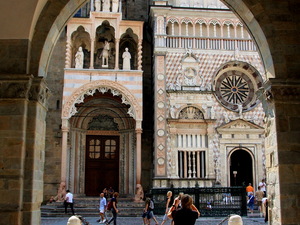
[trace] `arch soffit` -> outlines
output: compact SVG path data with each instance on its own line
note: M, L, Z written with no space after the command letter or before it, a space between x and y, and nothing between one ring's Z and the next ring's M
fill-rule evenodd
M130 107L127 113L135 119L141 121L142 119L142 110L141 105L139 105L138 101L131 93L127 88L115 82L107 80L99 80L84 85L73 92L67 99L64 105L62 112L62 119L68 119L77 113L77 108L76 110L75 104L82 103L84 100L86 95L92 95L97 91L104 93L110 90L114 96L120 96L122 100L122 103L126 104L131 106Z
M189 105L186 104L184 105L179 108L178 109L175 115L176 115L176 118L179 118L179 115L182 110L189 107L193 107L199 109L203 114L204 120L205 118L206 111L202 108L202 107L197 104L193 104Z

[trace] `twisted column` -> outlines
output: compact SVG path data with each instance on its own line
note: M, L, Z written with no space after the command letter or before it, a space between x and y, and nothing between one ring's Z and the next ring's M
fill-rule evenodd
M71 68L72 51L71 48L72 50L72 45L70 36L67 37L66 51L65 64L65 68Z
M142 39L139 39L138 44L138 70L142 70Z

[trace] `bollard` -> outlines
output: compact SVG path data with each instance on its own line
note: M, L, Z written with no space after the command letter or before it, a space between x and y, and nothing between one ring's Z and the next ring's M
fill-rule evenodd
M71 216L68 220L68 221L67 225L82 225L81 220L76 216Z
M228 221L228 225L243 225L243 221L241 217L242 216L237 215L234 215L230 216L230 217Z

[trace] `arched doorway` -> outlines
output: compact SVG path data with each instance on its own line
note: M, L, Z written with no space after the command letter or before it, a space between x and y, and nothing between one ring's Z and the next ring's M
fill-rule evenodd
M74 188L75 193L91 196L98 196L104 188L112 187L116 191L118 191L124 194L132 193L135 187L133 182L128 182L134 178L129 168L134 168L134 153L136 145L134 137L135 137L136 121L128 112L130 105L123 103L122 96L114 95L116 92L111 89L101 89L101 91L97 90L91 91L95 94L85 97L82 102L75 104L77 111L70 119L70 141L70 152L67 157L70 163L69 170L67 177L67 184Z
M243 186L249 184L247 183L252 183L253 185L253 163L251 155L246 151L242 149L238 149L231 154L230 159L230 186Z

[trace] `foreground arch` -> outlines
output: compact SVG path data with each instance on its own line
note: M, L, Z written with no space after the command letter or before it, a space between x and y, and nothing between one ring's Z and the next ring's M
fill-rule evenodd
M9 18L15 16L16 8L20 18L27 18L28 14L34 15L25 28L15 32L25 20L5 20L3 32L0 37L3 53L1 57L2 62L0 66L1 98L0 110L1 114L1 132L0 139L2 144L1 164L3 168L1 172L3 182L15 184L14 195L7 204L10 188L6 186L1 187L2 198L0 203L3 223L9 224L13 220L13 224L39 224L39 206L42 199L42 191L34 189L33 184L40 188L43 178L37 171L42 171L43 159L43 154L45 135L43 130L45 126L46 106L47 98L42 98L47 89L45 85L37 76L45 76L51 53L58 37L66 22L72 15L85 1L66 1L38 1L37 3L29 1L18 1L17 5L12 6L10 1L6 1L0 9L0 15ZM299 48L300 44L298 28L299 14L297 10L300 6L298 1L277 1L276 5L272 0L223 0L245 23L257 44L266 68L269 81L265 85L261 97L265 107L274 109L276 117L269 113L266 130L267 166L270 206L272 213L272 224L296 224L300 221L299 210L299 168L300 160L298 156L299 148L300 95L299 66ZM7 56L12 49L18 49L11 58ZM32 161L40 160L40 164L32 166ZM11 125L8 121L14 121L18 126ZM13 148L11 143L16 143ZM35 120L35 126L31 123ZM33 77L26 74L33 74Z

